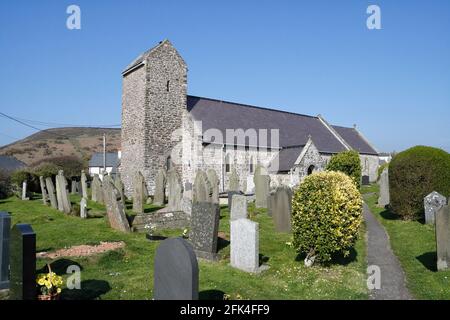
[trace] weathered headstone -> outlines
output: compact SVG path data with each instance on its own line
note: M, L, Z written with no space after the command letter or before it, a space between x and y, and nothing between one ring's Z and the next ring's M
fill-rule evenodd
M228 206L229 210L231 210L233 198L234 195L241 195L242 193L238 191L230 191L227 193L228 197Z
M22 197L21 199L25 201L25 200L29 200L29 198L27 196L27 181L23 181L22 186Z
M370 185L370 177L366 175L363 175L362 178L362 185Z
M80 218L85 219L87 218L87 199L83 197L80 202Z
M230 220L245 219L248 217L247 210L247 199L245 195L241 195L237 194L232 196L233 197L230 212Z
M98 203L103 204L104 204L103 194L102 183L100 179L98 174L94 174L94 175L91 186L92 198L92 200Z
M291 232L291 224L292 192L290 188L286 186L281 186L276 188L275 194L271 201L272 212L272 216L274 221L276 232Z
M78 190L78 185L77 187L78 181L74 180L71 180L71 194L77 194Z
M87 181L87 178L84 170L82 170L81 173L81 183L82 197L88 199Z
M231 231L230 238L231 236L230 260L231 266L247 272L259 272L259 227L258 223L245 219L238 219L230 222L230 227Z
M166 171L163 169L159 169L156 176L155 183L154 201L152 202L156 205L161 206L165 204L165 189L167 177Z
M380 177L379 183L380 189L380 195L378 200L378 204L380 207L384 207L390 204L389 180L389 178L388 167L384 169Z
M126 215L124 204L120 198L120 192L116 188L111 178L107 178L103 180L104 188L105 203L107 211L107 215L110 226L114 229L125 232L130 232L131 230L129 222Z
M212 187L205 172L201 170L198 170L194 181L192 199L193 202L211 202L212 198L212 194L213 192Z
M176 211L182 211L182 207L183 191L181 180L178 175L178 174L175 169L171 169L168 173L167 183L168 185L168 206L169 210Z
M214 203L219 203L219 185L220 181L216 172L214 169L208 169L207 172L207 176L211 186L212 190L212 194L211 201Z
M10 229L11 219L10 215L6 212L0 212L0 290L9 289L9 262L10 256L9 252L10 248Z
M450 206L446 205L440 208L436 213L435 217L436 229L437 258L437 268L439 271L444 270L448 270L450 267Z
M199 272L197 259L191 244L182 238L170 238L161 242L156 251L154 263L154 285L153 298L156 300L198 300L199 280Z
M114 184L116 188L119 192L121 201L122 201L124 204L126 199L125 198L124 189L124 185L119 174L117 174L114 180Z
M256 208L267 208L267 198L270 192L270 177L266 169L260 165L258 165L255 170L254 176L255 192L255 204Z
M447 204L447 199L442 195L437 192L434 191L428 195L424 198L425 223L430 224L434 224L435 222L435 215L437 211L441 207Z
M51 207L55 209L59 209L58 208L57 198L56 198L54 185L52 179L49 177L48 176L45 180L49 198L50 200Z
M267 214L272 217L273 215L275 200L275 191L271 191L269 194L267 201Z
M17 224L11 229L10 246L10 272L11 276L10 283L10 300L34 300L36 297L36 235L32 228L29 224Z
M138 213L143 213L144 211L145 197L145 181L143 176L140 172L136 172L133 182L133 212Z
M56 177L56 190L58 202L58 210L68 214L71 212L71 204L68 189L68 184L66 178L65 178L62 170L61 169Z
M195 202L192 204L191 227L190 239L193 245L195 251L198 257L210 260L215 260L217 257L217 245L220 211L219 205L209 202L201 203Z
M229 186L228 191L236 191L236 192L240 191L240 182L239 177L235 168L233 168L229 177Z
M39 177L41 191L43 203L44 205L48 205L49 201L49 199L47 191L45 184L44 177L42 176Z

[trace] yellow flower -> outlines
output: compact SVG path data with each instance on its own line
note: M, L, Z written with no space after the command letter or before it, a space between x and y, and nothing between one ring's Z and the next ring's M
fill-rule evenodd
M57 291L58 294L61 293L61 288L58 288Z

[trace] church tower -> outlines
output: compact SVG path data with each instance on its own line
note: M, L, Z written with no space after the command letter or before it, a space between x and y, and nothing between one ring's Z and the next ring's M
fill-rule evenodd
M187 65L169 40L164 40L155 47L142 54L129 65L122 73L122 117L121 148L122 154L120 166L121 177L125 186L125 192L129 196L133 189L132 182L134 174L139 170L143 174L150 194L154 192L156 174L160 168L172 166L170 155L173 148L178 142L172 139L174 131L182 127L182 119L186 112L187 94Z

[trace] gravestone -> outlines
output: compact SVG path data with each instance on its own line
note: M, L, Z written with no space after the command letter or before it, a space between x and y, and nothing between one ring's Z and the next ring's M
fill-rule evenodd
M125 198L124 189L124 185L121 179L120 174L117 174L114 180L114 184L116 188L119 192L121 201L125 204Z
M65 178L62 170L61 169L56 177L56 190L58 202L58 210L68 214L71 212L71 206L69 194L68 189L68 184L66 178Z
M366 175L363 175L362 178L362 185L370 185L370 177Z
M166 201L165 196L165 189L167 178L167 174L165 170L163 169L159 169L156 176L155 183L154 201L153 202L155 205L160 206L164 205Z
M268 175L267 170L260 165L258 165L255 170L254 178L255 190L255 204L256 208L267 208L267 198L270 192L270 176Z
M87 199L83 197L80 202L80 216L82 219L86 219L87 217Z
M242 195L242 193L238 191L230 191L227 193L228 197L228 206L229 210L231 210L233 198L234 195Z
M230 227L231 231L230 238L231 238L230 259L231 266L247 272L259 272L259 227L258 223L245 219L238 219L230 222Z
M448 270L450 267L450 206L446 205L440 208L436 213L435 219L436 227L436 234L437 256L437 271Z
M133 182L133 212L138 213L143 213L144 211L145 197L145 181L143 176L139 171L135 174Z
M281 186L276 189L274 196L271 201L272 212L272 216L274 221L276 232L291 232L291 226L292 196L292 192L290 188L286 186Z
M267 212L268 216L272 217L273 215L275 199L275 191L271 191L269 194L267 201Z
M447 204L447 199L443 196L437 192L434 191L428 195L424 198L424 202L425 220L426 224L434 224L435 222L435 215L437 211L441 207Z
M220 211L219 205L209 202L199 203L195 201L192 205L191 224L191 231L189 239L192 243L197 256L198 257L210 260L216 260L217 256L217 245Z
M29 224L17 224L11 229L10 246L10 272L11 276L10 283L10 300L34 300L36 296L36 235L32 228Z
M77 187L78 182L75 180L71 180L71 194L77 194L78 190L78 185Z
M103 204L104 204L103 194L102 183L100 179L98 174L94 174L94 175L91 186L92 198L92 200L98 203Z
M215 170L213 169L208 169L207 172L207 176L211 186L212 190L212 194L211 201L214 203L219 203L219 185L220 181Z
M49 199L47 191L45 184L44 177L42 176L39 177L41 191L43 203L44 205L48 205L49 201Z
M194 181L192 199L193 202L200 202L198 203L207 202L211 202L212 198L212 194L213 192L212 187L205 172L201 170L198 170Z
M108 220L110 224L111 228L124 232L130 232L131 230L125 211L124 203L120 200L120 193L115 186L111 178L105 177L103 182L104 186L104 194L107 213Z
M231 173L229 177L229 186L228 191L234 192L232 191L238 192L240 189L240 182L239 177L235 168L233 168Z
M168 173L167 181L168 185L168 209L172 211L182 211L182 204L183 193L182 184L178 174L175 169L171 169Z
M380 189L380 195L378 200L378 204L380 207L384 207L390 204L389 182L389 177L388 168L384 169L380 177L379 183Z
M81 173L81 183L82 197L88 199L87 178L84 170L82 170Z
M248 215L247 212L247 199L245 195L242 195L236 194L231 197L233 197L230 212L230 220L245 219L246 219Z
M22 200L27 201L25 200L29 200L29 198L27 196L27 181L23 181L22 188Z
M11 219L10 215L6 212L0 212L0 290L9 289L9 264L10 256L9 252L10 248L10 229Z
M55 209L59 209L58 208L57 198L56 198L54 185L52 179L49 177L48 176L45 180L49 198L50 200L51 207Z
M198 300L199 296L198 292L199 288L199 272L197 259L191 244L182 238L170 238L161 242L156 251L154 263L154 283L153 298L156 300Z

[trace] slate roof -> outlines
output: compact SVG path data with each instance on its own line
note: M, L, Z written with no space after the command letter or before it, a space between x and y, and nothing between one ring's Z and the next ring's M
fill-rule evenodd
M269 171L284 172L288 171L294 166L295 162L298 158L303 149L303 147L294 147L290 148L286 148L282 149L271 163L272 167L277 160L278 162L278 168L269 168Z
M338 126L332 126L338 133L352 148L360 153L365 154L374 155L378 155L377 151L365 140L355 128L350 128Z
M3 170L8 172L17 170L26 167L26 164L21 161L20 161L14 157L10 156L0 155L0 170Z
M89 167L103 167L103 154L104 153L100 152L98 153L94 153L89 161ZM106 153L106 166L109 167L117 168L117 167L119 163L118 153Z

